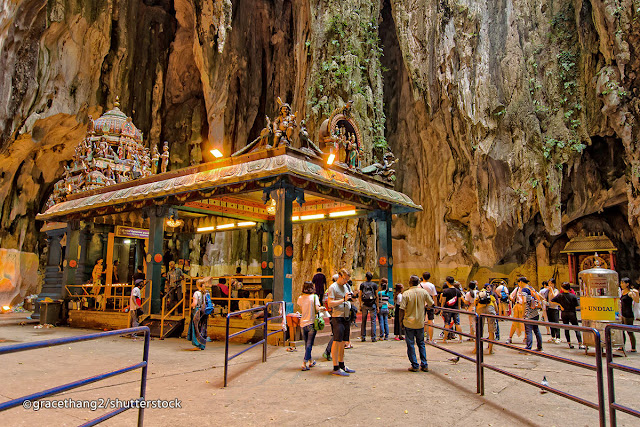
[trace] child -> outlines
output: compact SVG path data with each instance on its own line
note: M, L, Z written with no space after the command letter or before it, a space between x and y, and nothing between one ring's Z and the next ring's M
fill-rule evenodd
M395 304L394 332L395 337L395 341L404 340L403 331L402 321L403 321L400 310L400 304L402 300L403 284L396 284L395 289L395 294L394 298Z
M388 322L389 310L389 298L388 283L388 279L382 278L380 282L380 287L382 289L378 292L377 299L377 306L379 307L378 318L379 325L380 329L380 340L388 340L389 332Z

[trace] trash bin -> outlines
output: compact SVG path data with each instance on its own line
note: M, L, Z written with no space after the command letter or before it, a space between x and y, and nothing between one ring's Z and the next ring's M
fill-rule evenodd
M62 309L62 301L53 301L49 302L43 301L39 301L40 313L40 324L48 324L57 325L60 320Z

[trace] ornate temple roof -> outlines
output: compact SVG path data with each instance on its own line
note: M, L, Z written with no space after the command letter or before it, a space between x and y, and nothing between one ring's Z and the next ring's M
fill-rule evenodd
M369 210L382 209L397 213L421 211L422 207L416 204L406 195L392 189L390 185L378 179L361 174L347 173L348 169L338 166L328 167L320 160L311 159L299 150L288 147L272 149L148 177L70 196L69 200L57 204L37 216L38 220L50 220L73 217L83 218L139 209L148 206L163 204L174 204L181 205L188 201L253 191L260 191L283 181L310 194L318 194Z
M97 134L111 135L116 136L121 135L130 138L139 143L142 143L142 132L132 123L132 119L122 112L119 108L117 101L115 107L104 114L93 122L93 131Z
M561 253L585 253L604 252L617 251L617 249L609 238L603 234L602 235L578 236L571 239L565 246Z

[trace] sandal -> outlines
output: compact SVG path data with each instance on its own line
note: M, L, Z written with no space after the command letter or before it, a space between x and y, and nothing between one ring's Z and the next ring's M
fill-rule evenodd
M301 371L307 371L311 369L307 366L303 364L302 369L301 367Z
M350 344L347 346L345 346L345 349L351 349L354 347Z
M310 368L314 367L315 365L316 367L316 360L314 360L310 362L308 366Z

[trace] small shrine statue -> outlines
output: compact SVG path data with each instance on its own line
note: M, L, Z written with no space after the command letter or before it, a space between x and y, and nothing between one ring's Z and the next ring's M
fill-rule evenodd
M121 141L118 147L118 153L117 151L118 157L118 158L120 161L124 160L125 156L125 148L123 142Z
M116 177L114 172L110 165L109 165L104 175L106 179L107 183L107 185L112 185L116 183Z
M98 153L98 157L106 158L108 154L108 151L109 145L107 142L105 137L101 137L99 143Z
M300 129L299 133L300 145L301 150L309 154L314 155L318 155L322 156L324 153L320 149L309 137L308 131L307 129L305 120L302 120L300 124Z
M153 144L152 149L152 154L151 158L152 166L152 173L158 173L158 165L160 157L160 154L156 144Z
M91 115L89 115L88 118L89 121L88 125L87 134L93 134L95 130L94 129L94 121Z
M297 125L296 120L298 112L292 115L290 104L285 103L278 97L278 102L280 105L280 115L274 119L272 125L274 136L274 146L287 145L291 145L293 132Z
M167 170L169 162L169 156L170 156L168 143L166 140L163 145L163 152L160 157L161 157L162 161L161 162L161 172L163 173L167 172Z
M384 154L383 163L375 163L362 169L362 173L370 175L376 175L381 176L385 178L390 181L393 181L395 178L395 171L392 167L398 160L391 151Z
M358 147L356 142L355 135L352 134L349 139L347 145L347 164L350 169L354 170L359 167L358 157Z

